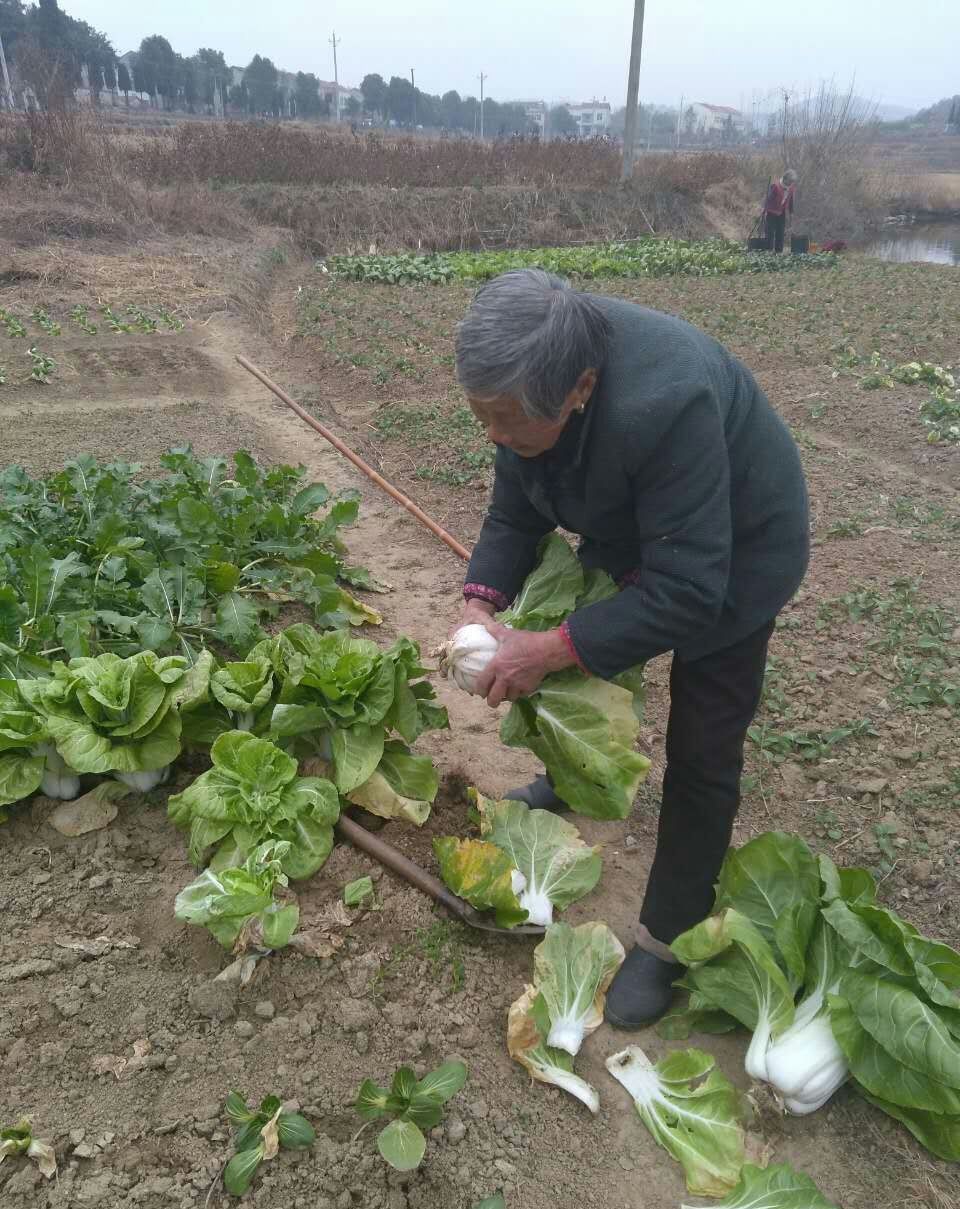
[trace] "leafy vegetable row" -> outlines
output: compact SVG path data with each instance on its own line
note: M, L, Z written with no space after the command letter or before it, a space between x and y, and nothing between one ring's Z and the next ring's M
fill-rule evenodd
M437 705L416 645L403 637L387 650L338 630L323 633L300 623L253 647L244 661L220 664L204 649L191 667L184 656L161 657L148 651L123 658L111 653L54 663L46 674L29 679L0 680L0 809L42 789L51 796L76 797L84 776L112 777L145 792L165 779L184 746L211 750L212 767L168 802L171 820L189 833L191 858L200 866L215 847L213 871L242 868L262 882L276 861L285 876L302 879L317 870L329 854L342 795L383 817L403 817L422 824L437 792L438 777L430 759L409 749L423 731L448 726L446 711ZM314 776L299 776L298 757L310 757ZM264 843L285 846L256 854Z
M413 282L432 283L487 280L511 269L534 267L565 275L586 278L692 275L713 276L742 273L781 272L808 267L832 267L838 260L832 253L785 256L761 252L748 252L737 242L718 239L698 241L652 237L633 241L577 246L478 252L333 256L324 261L323 268L338 279L395 284Z
M322 483L305 483L305 469L281 465L263 469L247 452L235 452L231 466L224 457L198 458L188 446L171 450L161 460L168 473L156 479L137 480L139 465L121 462L100 464L87 454L67 462L62 472L36 480L16 465L0 471L0 674L10 678L46 671L45 658L91 656L109 652L125 657L142 650L183 655L193 663L204 646L214 641L241 655L265 636L261 624L291 600L309 607L317 625L327 628L380 622L379 615L341 589L338 580L371 590L380 590L365 570L346 566L339 530L357 519L358 497L349 493L334 499ZM314 513L330 505L321 518Z

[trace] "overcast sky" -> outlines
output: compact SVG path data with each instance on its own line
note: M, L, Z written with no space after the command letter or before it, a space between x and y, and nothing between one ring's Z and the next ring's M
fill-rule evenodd
M106 33L120 54L137 47L144 36L162 33L182 55L204 45L223 50L229 63L244 66L255 52L268 56L282 69L312 71L322 78L333 79L330 32L337 30L340 81L357 86L366 72L407 75L414 66L417 86L434 94L453 88L477 95L479 71L488 74L487 94L498 99L537 98L575 101L606 97L616 105L624 101L633 3L629 0L382 0L166 0L156 5L119 0L61 0L61 8ZM845 87L855 78L859 94L882 103L919 108L960 90L960 0L700 0L647 0L641 88L641 99L675 106L681 97L748 109L782 86L801 91L828 78Z

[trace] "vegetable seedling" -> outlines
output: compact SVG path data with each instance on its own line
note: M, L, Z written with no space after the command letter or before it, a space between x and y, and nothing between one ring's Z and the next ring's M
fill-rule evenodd
M57 336L61 334L61 328L60 324L50 318L49 314L45 308L39 305L34 308L31 316L32 320L46 333L53 336Z
M106 321L111 331L118 333L127 333L132 330L130 325L122 322L109 306L104 305L100 309L101 313Z
M373 886L372 879L367 875L350 882L344 887L343 896L344 904L349 907L359 906L368 898L373 897Z
M88 316L88 308L79 303L72 310L70 316L71 320L85 332L88 334L96 334L97 330L97 326L91 323Z
M27 334L26 329L22 322L14 315L0 307L0 321L6 326L8 336L12 338L24 338Z
M34 1162L45 1178L49 1179L56 1173L57 1167L55 1153L52 1145L45 1140L34 1138L31 1125L30 1118L25 1116L14 1126L0 1131L0 1164L9 1156L25 1155Z
M132 326L147 333L155 333L158 329L158 325L156 321L139 308L132 306L127 307L125 313L132 321Z
M183 322L175 316L171 314L167 308L161 306L157 308L157 315L160 322L170 330L178 331L182 331L184 326Z
M57 363L52 359L39 352L35 346L31 346L27 352L32 362L30 380L43 384L50 384L51 376Z
M280 1149L306 1149L313 1145L316 1136L312 1125L300 1114L284 1110L279 1097L272 1095L263 1099L258 1109L250 1108L241 1094L235 1091L228 1096L225 1107L226 1112L235 1129L234 1140L235 1153L226 1165L223 1176L224 1185L229 1193L240 1197L247 1189L261 1163L274 1159Z
M398 1171L408 1171L417 1168L423 1160L426 1144L423 1130L435 1127L443 1119L443 1106L463 1088L467 1078L467 1067L461 1062L451 1059L418 1081L411 1068L402 1067L395 1072L389 1091L368 1079L363 1081L353 1106L367 1123L387 1117L392 1118L378 1136L377 1145L381 1156Z

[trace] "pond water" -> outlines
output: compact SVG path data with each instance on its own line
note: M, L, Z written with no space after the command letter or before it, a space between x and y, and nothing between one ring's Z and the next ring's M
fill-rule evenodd
M914 224L907 226L892 226L864 249L868 256L891 262L925 262L960 266L960 222L943 222L927 224Z

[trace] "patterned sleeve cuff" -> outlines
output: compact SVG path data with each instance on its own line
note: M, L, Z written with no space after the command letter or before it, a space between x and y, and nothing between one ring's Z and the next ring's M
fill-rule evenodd
M477 598L494 604L498 611L506 610L511 602L504 594L493 588L473 583L466 583L463 589L463 595L465 599Z
M564 621L558 629L577 667L587 675L591 675L589 671L583 663L577 650L569 630L568 622Z

